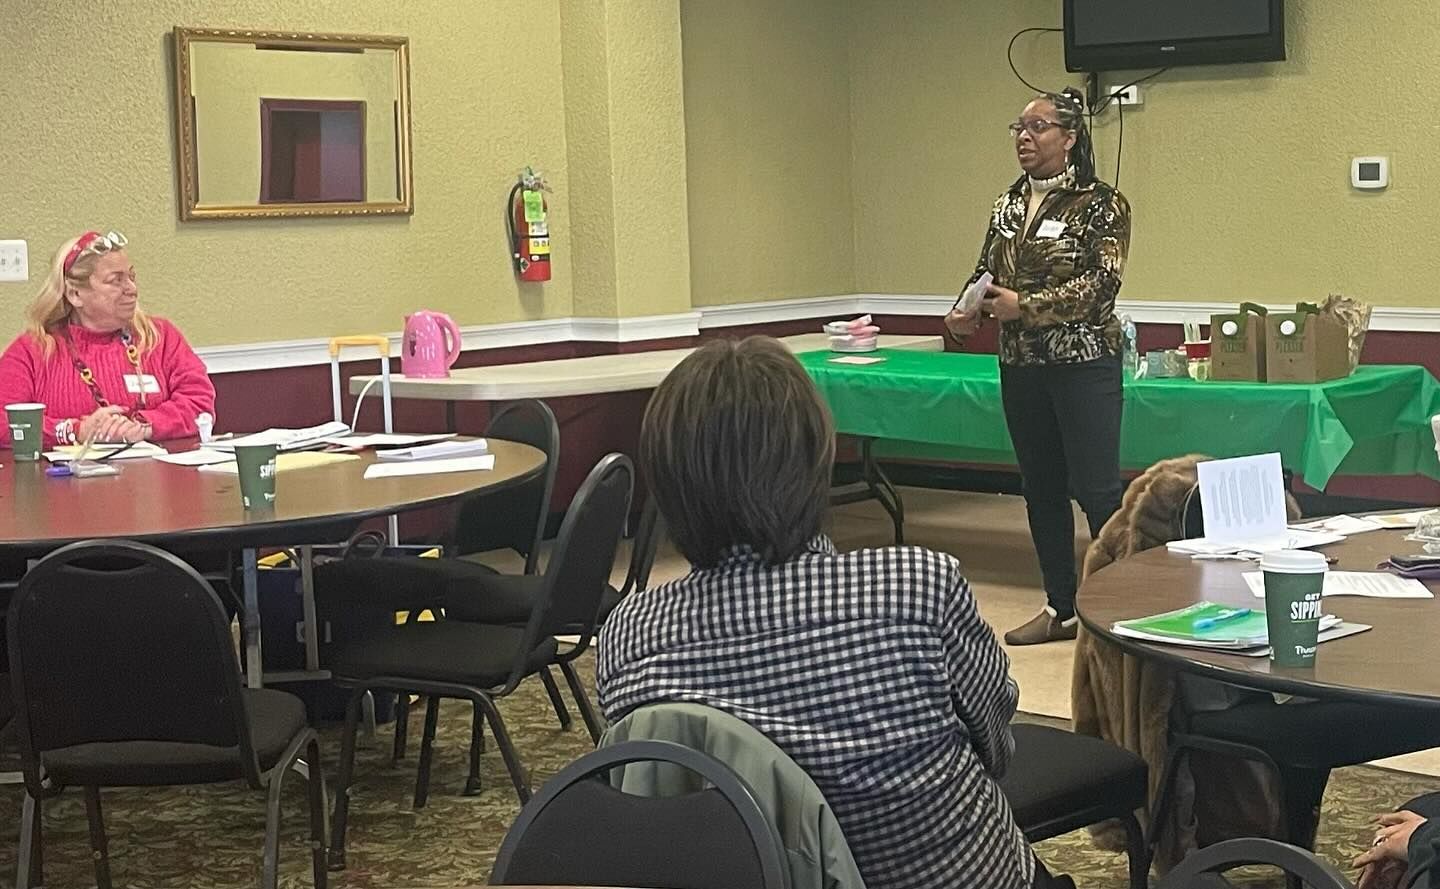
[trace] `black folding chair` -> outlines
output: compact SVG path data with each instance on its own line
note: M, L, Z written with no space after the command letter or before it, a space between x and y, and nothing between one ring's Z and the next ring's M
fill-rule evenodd
M9 610L7 625L16 726L26 785L17 885L29 886L40 870L42 803L69 785L84 787L96 878L101 889L112 885L99 788L211 783L239 780L268 793L261 886L277 886L280 807L283 779L292 768L308 776L314 882L325 887L325 800L318 737L306 724L304 704L295 696L272 690L243 689L229 626L214 590L194 569L173 555L142 543L87 541L60 548L39 562L22 580Z
M999 783L1011 806L1014 817L1029 841L1034 843L1111 819L1118 820L1126 830L1131 889L1146 889L1151 855L1135 813L1146 806L1148 771L1145 761L1131 752L1103 740L1050 727L1031 724L1013 724L1015 750L1007 771Z
M361 700L365 692L377 689L416 692L429 697L417 779L416 807L422 806L428 783L438 711L434 700L445 697L466 700L485 713L521 802L530 797L529 781L494 701L513 692L523 679L553 665L561 669L592 733L599 734L599 721L571 662L589 647L601 598L615 555L631 496L634 471L629 458L610 453L597 464L581 486L567 512L527 623L522 627L489 625L449 619L400 625L340 650L331 666L337 681L352 688L346 719L333 833L332 866L343 869L345 832ZM562 652L555 637L579 627L578 643Z
M494 414L485 431L485 436L528 444L546 453L547 463L541 475L528 483L471 499L461 505L453 533L452 551L459 556L508 548L525 557L525 574L536 574L540 546L545 530L558 464L560 435L555 415L542 400L527 399L507 404Z
M450 618L491 624L520 625L527 620L542 584L536 576L498 573L484 565L463 561L455 564L449 572L450 581L445 597L446 616ZM652 497L647 499L635 527L632 550L625 579L619 589L607 582L601 602L600 619L601 624L627 595L647 588L663 526L656 501Z
M543 401L528 399L507 404L492 417L484 436L527 444L547 455L544 470L529 482L471 498L462 503L443 543L448 555L455 556L510 549L525 559L524 575L535 576L558 465L559 431L555 415ZM353 603L382 604L399 611L410 611L412 621L425 609L423 604L468 595L468 579L475 575L495 576L494 570L476 562L454 559L383 558L337 561L315 566L316 604L322 616ZM408 738L409 695L398 696L392 758L397 761L405 757ZM570 717L555 681L547 669L540 675L563 727L569 727ZM478 792L478 776L472 775L466 792ZM475 725L483 725L483 714L475 713Z
M1243 838L1224 841L1192 853L1160 881L1157 889L1199 889L1211 887L1218 889L1229 886L1219 874L1237 867L1252 865L1268 865L1282 869L1289 881L1317 889L1353 889L1352 884L1332 865L1306 850L1270 839Z
M538 577L495 573L485 566L463 561L453 564L447 589L445 614L447 618L499 625L524 625L542 585ZM647 498L635 528L626 579L618 589L606 581L596 625L601 627L626 596L647 588L663 526L654 496ZM484 747L484 724L481 713L477 712L472 726L471 769L465 792L471 794L479 791L478 761ZM562 729L568 730L571 724L570 714L547 670L540 673ZM597 724L586 720L593 742L600 741ZM581 632L578 626L567 629L570 634Z
M722 762L702 752L666 741L629 741L596 750L564 768L527 803L502 843L491 877L492 884L532 884L685 887L689 889L787 889L786 853L773 825L769 823L749 786ZM671 762L700 775L710 786L707 790L674 797L639 797L614 788L607 779L609 771L633 762Z

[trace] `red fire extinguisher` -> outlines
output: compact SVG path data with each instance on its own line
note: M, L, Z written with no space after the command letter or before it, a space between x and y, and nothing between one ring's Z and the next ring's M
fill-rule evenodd
M548 205L543 193L546 189L543 178L527 167L509 193L506 212L515 270L521 281L541 282L551 280L551 256L547 217Z

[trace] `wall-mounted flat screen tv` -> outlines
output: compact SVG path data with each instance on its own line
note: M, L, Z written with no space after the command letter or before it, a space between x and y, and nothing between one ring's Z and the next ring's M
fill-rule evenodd
M1284 0L1064 0L1065 65L1070 72L1093 72L1139 68L1274 61L1285 60Z

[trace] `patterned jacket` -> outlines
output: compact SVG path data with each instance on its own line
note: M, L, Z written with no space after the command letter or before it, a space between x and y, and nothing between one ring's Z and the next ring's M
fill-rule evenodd
M1006 365L1072 364L1120 354L1121 333L1113 310L1129 248L1131 209L1121 193L1101 181L1077 187L1072 173L1044 199L1027 231L1024 227L1030 194L1029 178L1023 175L996 201L979 261L966 287L988 270L997 284L1020 293L1020 318L1000 325L999 358Z

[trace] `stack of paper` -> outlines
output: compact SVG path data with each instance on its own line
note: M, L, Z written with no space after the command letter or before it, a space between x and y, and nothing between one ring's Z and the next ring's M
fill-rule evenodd
M342 422L334 421L316 426L298 429L288 428L274 428L249 435L228 439L216 440L208 443L208 447L219 450L232 451L236 446L275 444L280 451L301 450L322 445L329 439L349 433L349 426Z
M488 444L485 438L455 441L445 441L412 447L376 451L376 459L380 461L395 462L422 461L484 455L488 453Z
M327 444L351 448L375 448L409 446L450 439L455 437L455 433L406 434L399 433L375 433L371 434L355 434L325 438Z

